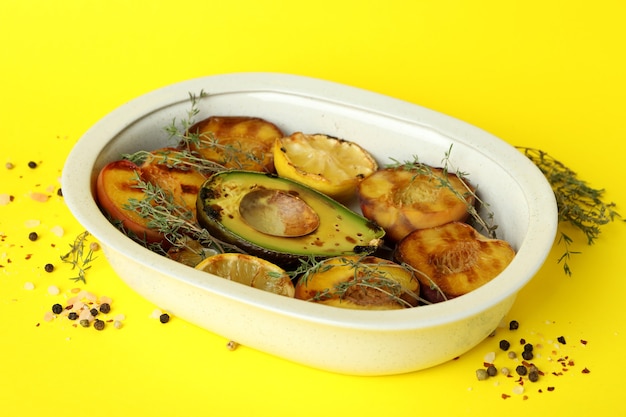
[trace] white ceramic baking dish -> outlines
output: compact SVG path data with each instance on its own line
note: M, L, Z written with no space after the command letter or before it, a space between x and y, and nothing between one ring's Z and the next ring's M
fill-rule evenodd
M557 223L557 208L551 188L539 170L512 146L484 131L461 121L407 102L332 82L291 75L268 73L236 73L195 79L168 86L140 97L114 110L86 132L70 153L63 172L62 183L66 203L77 220L99 240L110 264L124 282L153 303L181 318L246 346L313 367L340 373L370 375L405 373L433 366L457 357L478 344L495 329L512 306L518 292L540 268L553 244ZM105 164L137 150L150 150L173 144L164 129L174 119L183 120L191 107L190 94L198 94L202 91L208 94L198 102L200 112L196 120L213 115L241 115L261 117L273 122L285 132L323 133L357 142L375 156L381 166L396 160L412 160L416 154L421 162L438 165L452 145L450 163L466 173L495 214L499 237L510 242L517 252L515 259L496 279L471 293L443 303L404 310L368 311L341 309L274 295L217 277L174 262L151 252L130 240L109 223L99 209L94 198L95 177Z

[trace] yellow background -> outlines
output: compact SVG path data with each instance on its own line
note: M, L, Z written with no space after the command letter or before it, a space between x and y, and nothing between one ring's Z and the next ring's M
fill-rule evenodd
M56 194L65 156L84 131L116 106L153 89L190 78L238 71L274 71L318 77L390 95L446 113L486 129L512 144L539 147L553 154L598 188L626 214L622 159L626 151L624 117L626 88L624 52L626 7L622 1L465 1L457 0L405 1L239 1L3 0L0 6L0 163L0 194L14 195L14 201L0 208L0 411L4 415L64 415L77 413L90 416L267 415L475 415L500 412L504 415L621 415L626 409L623 397L623 355L626 350L623 296L626 287L623 266L626 224L608 224L596 244L587 248L583 237L569 230L580 253L572 259L573 277L565 276L556 261L562 249L556 248L534 280L521 293L509 317L522 323L516 334L505 329L458 359L422 372L388 377L350 377L309 369L244 347L227 351L226 340L175 318L165 326L149 316L156 307L129 290L112 271L101 254L88 272L86 285L73 284L71 268L58 260L82 229ZM547 373L535 384L526 386L525 396L512 394L515 379L500 376L480 383L473 373L504 336L518 346L519 337L543 345L535 362ZM123 328L100 331L71 326L68 321L43 322L43 316L53 303L63 301L75 286L113 298L113 312L126 314ZM31 200L32 191L52 195L45 204ZM556 359L564 357L572 361L564 372ZM62 295L48 295L48 285L59 286ZM62 238L51 233L55 225L65 229ZM42 270L48 261L57 267L51 274ZM564 336L568 344L554 347L557 336ZM27 240L31 230L40 234L37 242ZM40 220L40 226L28 228L28 220ZM34 171L26 166L30 160L40 163ZM36 285L31 291L22 288L27 281ZM500 352L495 363L506 363Z

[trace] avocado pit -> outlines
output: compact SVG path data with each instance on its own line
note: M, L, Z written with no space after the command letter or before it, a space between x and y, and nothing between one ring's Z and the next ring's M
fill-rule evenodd
M262 233L272 236L289 237L305 236L315 231L319 227L320 219L317 213L303 200L296 195L282 190L258 188L243 196L240 203L239 210L242 219L251 227Z

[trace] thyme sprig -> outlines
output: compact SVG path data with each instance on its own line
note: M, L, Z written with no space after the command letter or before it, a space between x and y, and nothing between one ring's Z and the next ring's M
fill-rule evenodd
M517 146L517 148L536 165L546 178L554 193L557 204L559 222L568 224L579 230L586 237L588 246L594 244L601 232L601 227L622 216L615 209L616 203L604 201L604 189L597 189L592 187L585 181L580 179L576 173L561 162L542 150L528 147ZM564 246L564 253L558 258L558 263L563 262L564 272L568 275L573 274L568 262L572 255L581 253L570 250L573 239L560 230L560 236L557 243Z
M401 168L415 173L415 176L426 176L438 183L437 187L449 189L460 200L466 203L468 212L475 222L479 229L482 229L490 238L496 238L496 229L499 227L494 222L494 212L489 208L489 204L482 200L474 189L470 185L468 178L469 174L453 167L450 161L450 157L452 149L452 144L444 155L441 161L442 175L436 174L431 166L420 162L417 155L413 155L413 161L400 162L392 158L394 163L387 166L391 168ZM465 192L461 192L456 189L450 181L448 174L452 173L458 177L465 188ZM467 201L470 196L485 210L485 216L483 218L475 205Z
M130 161L138 165L155 161L159 164L171 168L185 171L194 170L203 173L212 173L226 170L222 165L202 157L191 151L186 150L166 149L163 149L152 152L141 150L131 154L123 154L122 158Z
M161 233L172 246L180 248L186 247L186 243L190 237L198 241L203 246L214 249L221 253L228 251L241 251L234 246L221 241L212 236L207 230L199 226L195 220L192 210L186 207L182 202L178 202L173 194L156 184L144 180L135 172L133 188L140 190L143 194L142 199L130 198L123 209L134 211L147 221L146 226Z
M406 288L399 282L387 271L382 270L378 267L383 266L387 268L402 268L407 270L412 273L412 271L399 264L377 263L366 263L362 262L363 257L356 260L341 257L338 264L329 264L322 261L319 262L312 258L307 261L302 261L302 269L304 272L300 278L305 284L314 274L327 272L333 268L347 266L353 270L353 274L350 279L337 283L333 288L329 288L316 292L309 301L321 301L337 297L341 299L349 297L350 293L356 290L361 289L377 291L403 306L408 308L414 306L406 300L408 298L424 302L419 295Z
M188 92L191 105L184 118L182 118L178 123L176 118L173 118L170 124L163 129L169 134L169 139L176 139L183 145L187 151L191 151L192 145L199 146L200 140L200 135L196 133L191 133L190 129L196 122L195 118L200 113L199 100L209 95L202 89L199 94L189 93Z
M169 140L176 140L179 146L189 154L194 154L194 150L208 149L214 151L222 157L218 165L229 165L234 168L240 169L244 169L248 163L262 164L262 158L243 148L240 143L225 142L216 137L212 132L200 133L190 130L196 123L196 116L200 113L199 100L209 95L203 90L197 95L189 92L189 98L191 105L184 118L179 121L175 118L163 129L169 134Z
M86 283L86 271L92 267L91 262L97 257L94 257L94 251L89 244L88 249L89 250L85 251L86 241L90 234L88 231L84 231L77 236L72 244L70 244L70 251L60 257L63 262L68 263L72 265L72 270L78 269L78 276L69 279L75 282L81 282Z

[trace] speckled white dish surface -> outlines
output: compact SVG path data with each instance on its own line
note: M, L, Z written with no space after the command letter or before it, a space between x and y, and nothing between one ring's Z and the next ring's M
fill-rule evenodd
M117 108L88 130L70 153L63 171L62 184L66 203L78 221L99 240L110 264L123 281L148 300L179 317L241 344L298 363L334 372L359 375L380 375L412 372L448 361L473 348L495 329L510 309L518 292L540 268L552 246L557 227L557 208L550 186L536 167L512 146L480 129L445 115L397 99L331 82L291 75L268 73L235 73L189 80L151 92ZM465 173L495 214L499 237L510 242L517 252L515 259L497 278L471 293L439 304L394 311L364 311L335 308L271 294L220 278L177 263L154 253L133 242L109 223L96 204L94 188L98 172L106 163L120 159L122 154L174 145L164 130L175 119L185 119L191 107L190 94L200 95L201 90L208 94L198 102L200 113L195 120L215 115L257 116L273 122L287 134L297 131L326 134L357 142L375 156L380 164L410 160L417 154L421 162L438 166L451 146L450 163Z

